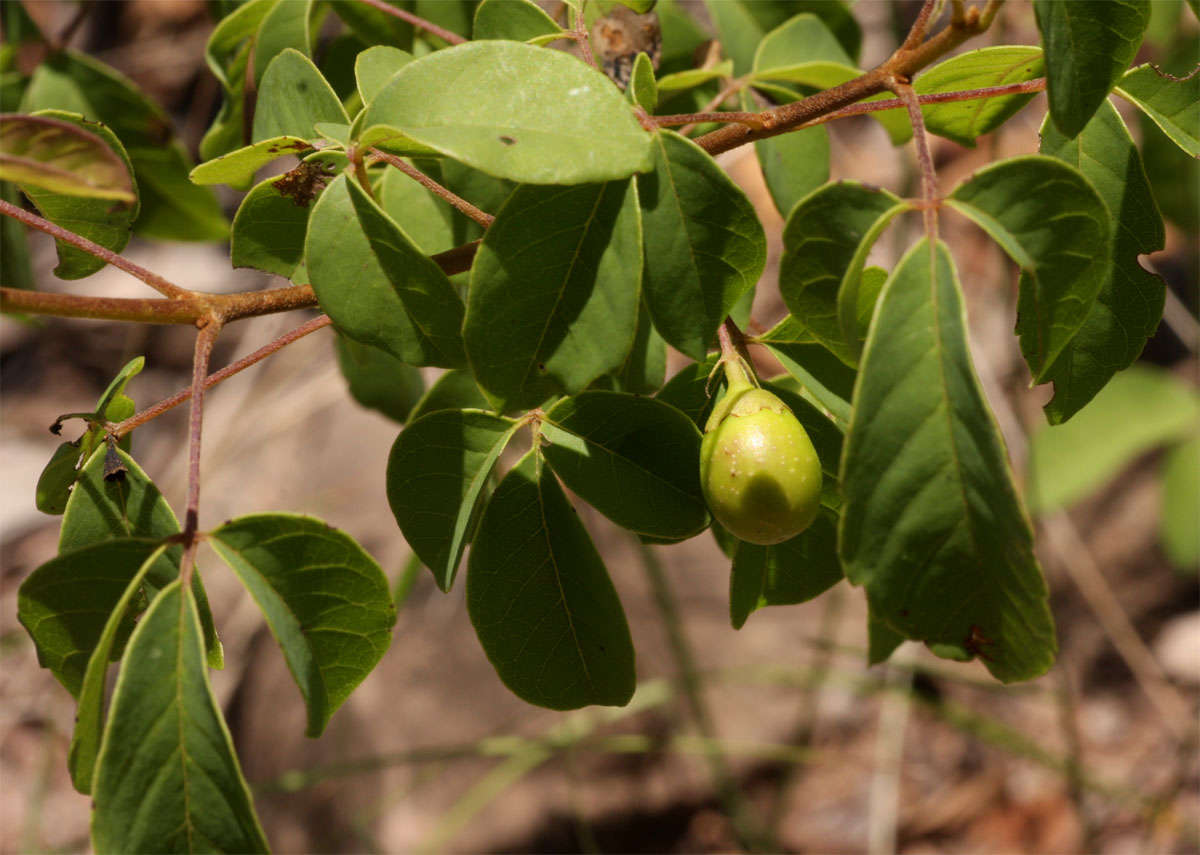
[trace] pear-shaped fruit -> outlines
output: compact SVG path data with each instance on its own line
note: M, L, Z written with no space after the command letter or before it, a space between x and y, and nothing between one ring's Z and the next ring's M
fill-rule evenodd
M806 431L788 407L774 393L748 385L734 384L715 408L702 442L700 468L702 488L713 516L738 539L767 546L789 540L807 528L817 516L822 483L820 462Z

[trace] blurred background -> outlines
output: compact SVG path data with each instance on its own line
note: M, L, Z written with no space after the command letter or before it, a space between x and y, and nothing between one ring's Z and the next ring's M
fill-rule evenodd
M1144 157L1167 227L1166 249L1142 261L1170 285L1165 319L1138 363L1064 429L1046 430L1040 410L1050 390L1032 389L1014 337L1016 271L990 240L959 217L941 218L967 294L972 350L1033 514L1062 649L1056 669L1035 682L1003 688L977 664L953 664L907 643L883 666L866 666L866 607L862 593L843 583L809 604L757 611L738 633L728 623L728 563L707 533L677 546L648 549L584 505L579 510L604 556L626 609L638 654L639 691L628 708L557 713L528 706L502 687L469 627L461 584L443 596L425 571L406 576L410 555L384 498L384 465L399 426L354 402L338 369L332 334L323 329L213 390L206 402L201 525L269 508L311 513L353 534L396 581L400 611L392 650L316 741L304 738L304 707L258 610L210 552L200 562L229 664L212 678L269 837L279 852L700 852L737 850L748 842L768 852L1200 852L1200 765L1197 750L1197 703L1200 698L1200 487L1200 404L1197 397L1198 166L1118 99ZM127 390L143 407L187 385L193 337L186 329L53 319L22 321L0 317L0 457L5 475L0 510L0 852L87 851L89 800L72 790L65 767L75 704L36 660L32 643L16 621L16 590L27 574L55 554L58 520L34 510L33 485L59 440L45 430L59 413L87 409L126 360L144 353L147 366ZM112 0L96 4L69 41L126 74L169 111L192 154L221 97L202 55L213 22L204 0ZM124 254L188 288L230 292L282 284L263 273L229 269L227 246L134 240ZM878 124L864 117L833 123L833 174L914 194L912 147L894 149ZM942 188L998 157L1037 151L1043 95L973 150L932 137ZM771 256L756 299L751 328L767 329L785 314L776 286L781 223L748 146L718 159L756 204L771 241ZM186 458L183 407L137 431L133 453L176 509L183 505ZM1159 0L1141 56L1178 75L1196 66L1200 27L1182 0ZM921 4L862 0L853 9L864 30L864 67L885 59ZM146 297L142 284L110 268L78 283L55 280L53 242L31 236L38 289ZM213 368L252 351L310 316L294 313L240 322L222 333ZM1038 42L1029 4L1013 0L989 33L968 45ZM62 32L76 16L76 3L25 3L46 33ZM880 242L871 261L889 267L915 236L901 228ZM680 3L702 29L708 25L702 4ZM761 370L779 372L763 351Z

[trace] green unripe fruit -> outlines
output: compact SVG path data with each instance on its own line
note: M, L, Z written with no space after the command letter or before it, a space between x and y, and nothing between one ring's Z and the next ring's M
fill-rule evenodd
M790 409L773 393L747 385L733 385L714 410L702 442L700 468L702 489L712 514L726 529L743 541L768 546L788 540L806 529L817 516L822 483L820 462L809 437Z

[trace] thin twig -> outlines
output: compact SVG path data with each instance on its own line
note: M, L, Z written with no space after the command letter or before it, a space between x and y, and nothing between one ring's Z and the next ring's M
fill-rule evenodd
M485 229L491 225L495 218L454 193L399 157L372 147L371 152L377 159L395 167L477 223Z
M583 13L571 6L569 14L573 23L568 35L575 41L585 62L594 68L600 70L592 52L589 34L586 27Z
M911 50L898 50L882 64L853 80L759 115L768 125L761 129L752 129L740 124L728 125L701 137L696 142L710 154L718 154L757 140L785 133L814 119L886 90L893 79L909 80L920 70L986 29L985 18L994 1L998 9L999 2L992 0L982 16L972 7L963 20L952 22L935 35Z
M719 112L719 108L727 99L741 90L746 84L745 79L735 78L727 83L697 114L698 118L692 123L681 129L680 133L685 134L689 133L695 125L705 121L721 121L721 119L704 118ZM739 122L755 127L764 127L764 121L759 113L740 113L735 115L740 118L728 117L727 121Z
M359 0L385 13L398 18L443 40L452 45L464 44L468 40L455 33L441 27L402 8L394 6L382 0Z
M913 130L914 140L921 177L923 219L926 234L930 242L932 252L938 236L937 207L937 185L936 172L929 146L924 120L917 97L911 85L898 79L890 81L889 86L898 96L907 109Z
M174 298L186 298L194 296L194 293L177 285L106 248L4 200L0 200L0 213L9 216L30 227L46 233L59 240L76 247L134 276L163 295Z
M372 201L378 202L367 171L365 159L361 150L356 146L351 146L347 153L353 166L354 175L363 191L370 197Z
M211 374L204 381L204 388L208 389L246 369L288 345L319 329L331 325L332 321L327 315L322 315L288 332L250 354ZM116 438L124 437L137 428L193 397L191 386L135 414L129 418L112 426L109 431Z
M1045 78L1037 78L1030 81L976 89L918 95L917 100L921 106L927 105L1033 93L1044 91L1046 87ZM906 109L906 104L902 99L889 99L857 103L819 117L797 127L797 130L849 117L894 109Z
M184 550L180 571L181 587L186 591L190 584L197 544L200 474L201 435L203 419L203 400L208 367L215 342L222 325L220 318L213 317L198 332L194 349L189 420L189 443L187 499L184 528L182 534Z
M904 51L910 51L919 46L928 31L928 26L934 9L938 4L938 0L926 0L900 49Z

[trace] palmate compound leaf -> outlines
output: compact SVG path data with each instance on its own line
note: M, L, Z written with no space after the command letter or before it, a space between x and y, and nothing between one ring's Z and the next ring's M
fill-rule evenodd
M841 461L844 499L838 543L847 579L865 587L876 617L907 637L924 641L941 654L981 658L994 677L1006 682L1037 677L1052 665L1057 645L1045 584L1033 553L1031 528L1012 484L1004 447L973 370L965 336L965 316L959 287L948 251L922 240L905 255L884 287L865 349L855 393L853 415Z
M146 853L179 852L267 852L267 841L261 829L226 726L209 684L199 620L194 599L175 581L156 597L130 638L115 688L93 783L92 843L97 852Z
M448 409L431 411L410 423L401 433L392 447L387 468L387 493L392 512L409 545L431 571L443 592L451 588L483 494L496 460L521 425L516 421L477 410Z
M641 127L623 96L608 78L566 53L508 41L478 41L437 51L408 64L381 90L367 109L363 128L382 126L396 129L406 137L493 176L531 184L575 184L618 180L651 168L651 135Z
M320 736L330 717L356 687L371 672L389 646L396 614L385 576L377 563L349 536L312 517L272 513L240 517L225 523L209 535L213 548L236 573L261 608L305 700L308 711L307 736Z
M486 232L474 262L463 332L469 361L481 388L500 399L502 410L537 405L556 392L578 393L600 376L621 367L633 343L639 306L642 263L641 224L634 181L560 187L520 186L497 213L496 220Z
M1045 379L1054 382L1055 396L1045 407L1046 418L1054 425L1068 419L1081 409L1117 372L1133 364L1161 320L1166 288L1162 279L1141 267L1137 256L1154 252L1164 247L1165 231L1138 149L1112 103L1103 103L1086 127L1074 139L1066 140L1048 120L1043 124L1041 151L1079 169L1100 194L1115 225L1106 278L1080 329L1051 365Z
M468 560L467 601L471 621L487 656L508 688L529 703L561 711L595 704L622 706L631 699L636 683L633 646L624 612L601 558L549 467L542 466L536 451L527 455L501 482L487 505Z
M1111 258L1110 216L1107 207L1086 177L1077 169L1061 161L1040 155L1027 155L1004 160L985 167L957 186L945 204L973 220L999 244L1022 269L1016 326L1022 352L1036 383L1044 382L1055 360L1083 325L1109 273Z
M1045 52L1050 113L1056 126L1066 137L1073 137L1083 129L1137 53L1150 17L1150 0L1034 0L1033 5Z
M124 451L118 448L111 453L124 469L122 478L105 479L108 450L102 442L82 466L66 507L60 531L59 552L64 553L117 538L138 537L160 541L180 531L178 520L156 486L136 462ZM197 603L211 667L223 668L223 650L215 628L200 575L197 571L192 578L192 595ZM147 576L148 594L152 595L178 576L182 548L174 546L153 564ZM116 389L114 401L122 397L120 391L129 378L126 373L135 359L117 377L101 399L105 400Z
M322 309L328 313L340 331L363 344L377 347L410 364L456 367L464 363L460 332L463 316L462 304L445 273L413 244L404 231L345 173L330 183L312 209L306 244L307 270Z
M700 431L682 412L658 400L605 391L590 391L562 400L548 411L540 433L548 443L542 450L548 463L566 486L618 525L638 533L676 540L696 535L708 525L709 517L699 480Z
M766 235L747 196L701 147L671 131L660 131L654 138L654 171L637 178L645 247L644 278L645 300L656 328L668 342L693 359L702 360L718 328L740 297L756 283L766 263Z

